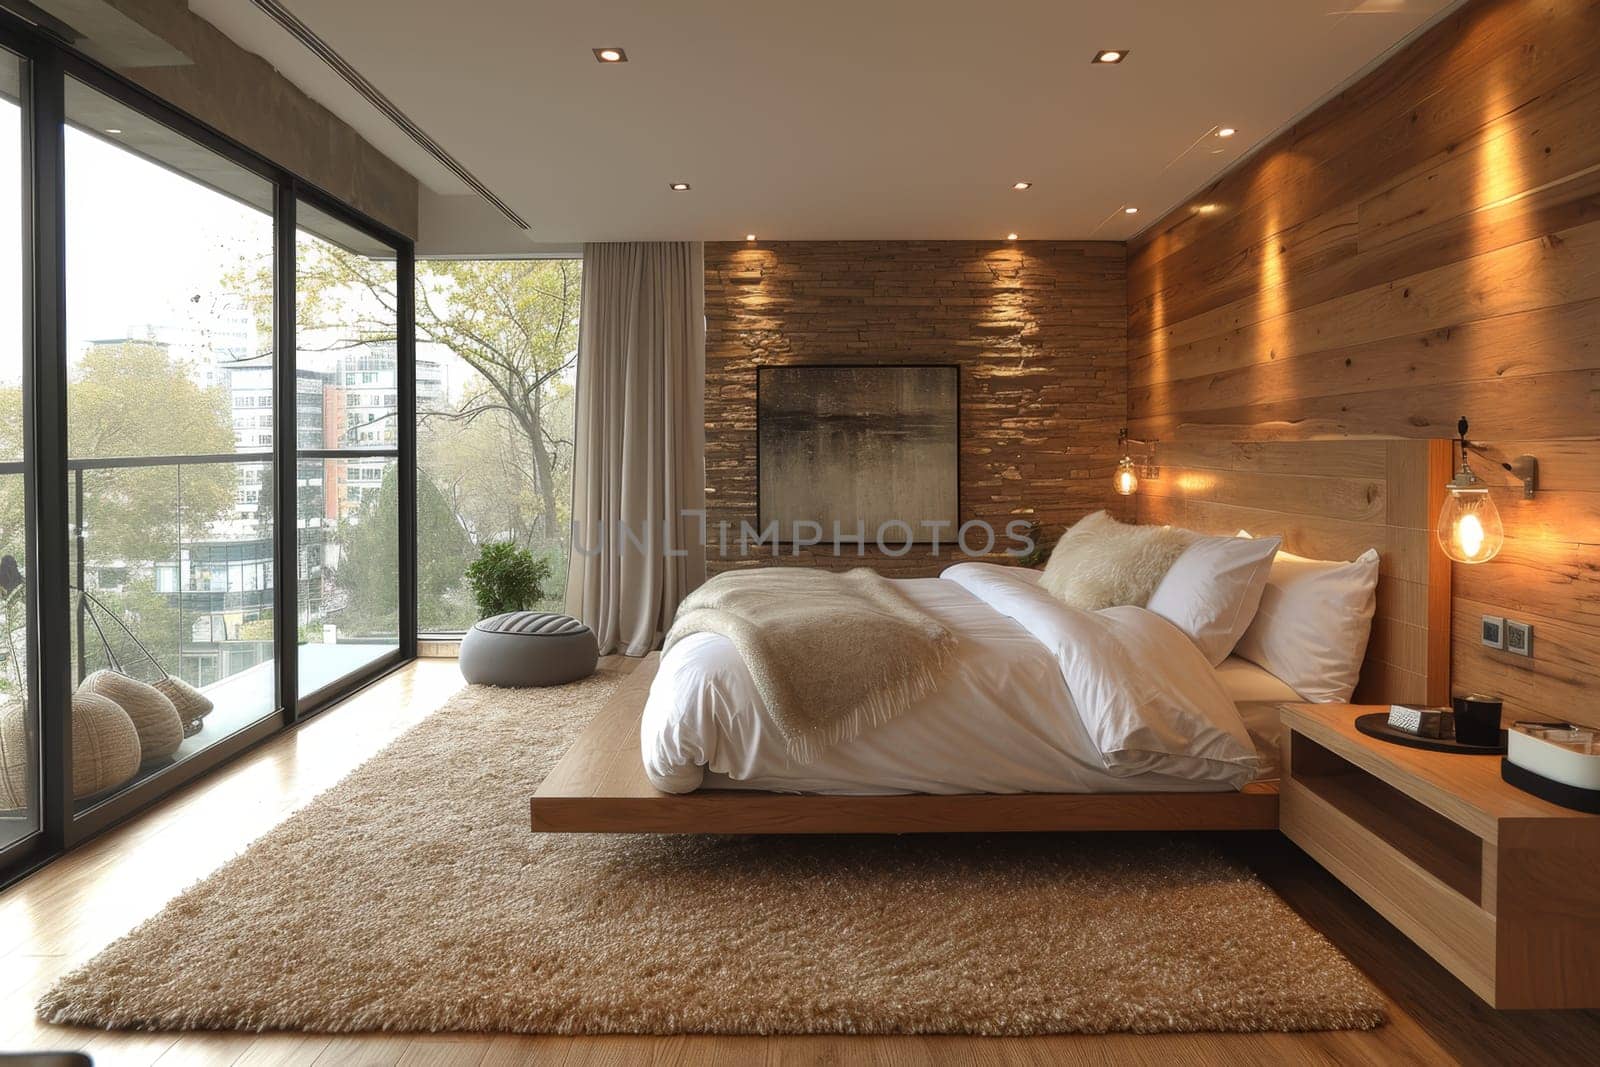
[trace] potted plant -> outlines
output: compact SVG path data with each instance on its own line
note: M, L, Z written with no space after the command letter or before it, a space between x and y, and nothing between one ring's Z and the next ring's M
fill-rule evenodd
M478 551L478 557L467 569L467 584L472 585L472 598L478 606L478 615L481 619L510 611L522 611L545 599L541 583L550 576L550 561L533 558L534 554L510 541L491 541Z
M467 568L466 575L481 618L530 608L544 597L542 582L550 576L550 562L546 559L535 559L531 552L508 541L483 544L477 559Z

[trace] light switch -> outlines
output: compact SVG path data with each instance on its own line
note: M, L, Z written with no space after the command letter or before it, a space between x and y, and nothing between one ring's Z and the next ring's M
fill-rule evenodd
M1507 620L1505 624L1505 647L1507 651L1521 656L1533 657L1533 628L1532 624L1511 620Z
M1483 614L1481 625L1481 640L1483 645L1493 648L1500 649L1505 647L1505 618Z

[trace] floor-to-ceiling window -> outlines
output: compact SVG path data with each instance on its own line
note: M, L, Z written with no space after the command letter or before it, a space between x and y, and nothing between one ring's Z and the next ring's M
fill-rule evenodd
M511 260L419 261L416 273L418 626L423 632L448 633L466 630L478 617L463 573L485 543L508 540L530 551L543 567L539 608L560 611L564 602L570 522L574 436L574 400L582 263L573 257Z
M24 311L27 301L27 251L24 234L24 64L17 56L0 48L0 856L38 831L40 826L40 736L37 706L30 696L29 617L25 575L28 570L26 477L28 456L25 429L28 336Z
M305 698L399 651L401 630L400 321L396 249L302 201L296 208L297 509L299 604L299 693Z
M412 244L266 159L154 99L7 12L0 10L0 881L57 854L414 654L414 350L411 330Z
M80 761L73 792L80 807L162 771L274 712L273 435L273 184L70 77L65 87L65 144L67 416L72 625L76 733L108 754L97 761ZM165 705L132 716L140 748L133 762L121 754L127 734L114 712L84 696L91 693L126 705L127 678L167 694L179 714L175 720Z

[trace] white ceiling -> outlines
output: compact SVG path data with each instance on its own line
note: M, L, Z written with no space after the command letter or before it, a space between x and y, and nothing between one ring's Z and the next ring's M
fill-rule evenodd
M561 4L506 0L288 0L291 8L415 121L533 225L523 242L640 239L890 239L1127 238L1451 6L1456 0L810 0L802 3L695 0L569 0ZM276 67L445 198L467 190L246 0L190 0L191 8ZM624 46L631 62L601 66L591 48ZM1120 66L1091 66L1097 48L1130 49ZM1229 142L1204 136L1218 123L1240 129ZM1018 178L1036 183L1027 193L1009 189ZM674 179L692 183L688 193L668 191Z

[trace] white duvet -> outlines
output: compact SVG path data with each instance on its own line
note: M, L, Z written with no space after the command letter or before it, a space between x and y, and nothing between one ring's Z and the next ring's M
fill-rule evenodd
M679 793L705 787L847 794L1172 791L1237 789L1257 776L1257 753L1237 708L1200 650L1178 628L1144 609L1129 606L1088 613L1065 605L1037 586L1032 572L980 563L961 563L936 578L905 580L901 588L917 605L946 624L958 637L958 650L941 686L909 712L830 749L808 765L793 766L782 737L770 722L750 675L729 640L709 633L685 638L664 655L641 719L643 766L656 788Z

